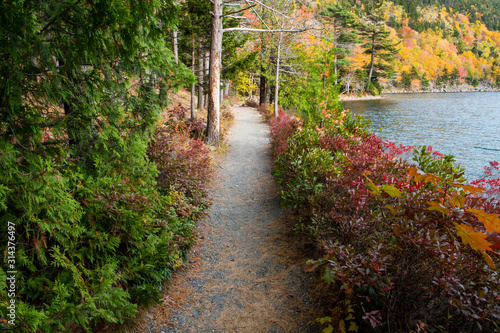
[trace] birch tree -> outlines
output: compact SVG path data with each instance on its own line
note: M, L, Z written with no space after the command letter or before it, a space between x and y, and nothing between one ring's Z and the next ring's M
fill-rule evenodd
M286 37L290 37L290 33L286 33L287 29L289 31L300 30L297 26L301 26L300 17L292 16L292 14L295 8L295 3L290 0L285 0L283 1L277 1L274 8L272 10L273 17L275 24L279 31L276 35L277 42L276 43L276 55L275 78L274 103L273 108L275 117L278 117L279 93L280 72L282 60L282 50L285 45L284 40Z

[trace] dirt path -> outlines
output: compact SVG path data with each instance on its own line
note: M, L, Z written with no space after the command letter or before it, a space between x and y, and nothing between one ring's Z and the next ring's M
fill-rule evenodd
M309 276L304 273L306 258L300 255L303 250L294 238L292 218L280 206L280 201L271 174L271 160L268 128L254 109L245 107L234 107L235 121L229 141L229 153L218 169L213 205L209 211L210 217L200 222L198 229L201 240L190 256L190 267L177 274L163 300L163 304L153 308L145 317L137 332L314 332L308 322L318 317L309 301Z

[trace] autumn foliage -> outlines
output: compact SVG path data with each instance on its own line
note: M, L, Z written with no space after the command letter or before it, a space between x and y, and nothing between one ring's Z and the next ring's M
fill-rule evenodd
M336 111L324 116L321 128L313 123L294 131L284 131L291 118L286 116L273 123L271 133L276 160L274 172L285 203L301 214L296 228L313 238L324 257L310 261L311 269L321 270L322 279L331 293L329 298L331 314L320 320L332 330L345 332L349 329L363 331L403 332L416 331L448 331L452 332L483 331L491 332L498 330L500 289L498 274L500 238L500 204L495 199L483 195L484 189L463 182L461 170L453 165L453 158L432 152L427 146L414 151L414 159L418 164L413 166L396 155L411 148L388 143L371 133L355 118Z
M186 197L189 202L196 206L207 205L208 201L207 185L213 171L211 165L211 160L208 148L201 140L205 127L200 119L189 119L185 118L186 110L180 105L171 110L172 119L162 126L157 128L152 140L149 145L148 150L148 156L150 160L156 164L159 172L157 179L158 184L163 191L167 193L174 191L179 193Z

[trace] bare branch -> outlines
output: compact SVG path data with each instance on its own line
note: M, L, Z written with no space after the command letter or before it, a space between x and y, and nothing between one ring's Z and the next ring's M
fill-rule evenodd
M258 12L253 8L252 9L252 10L260 20L266 27L268 29L270 29L266 22L262 19ZM249 0L245 0L246 3L250 6L249 2L247 1Z
M238 13L239 13L254 7L257 5L255 3L254 5L250 5L249 7L236 11L231 12L223 15L220 17L223 17Z
M57 19L68 11L69 7L66 7L64 11L53 17L52 20L47 23L37 34L41 35L41 34L53 24L57 21ZM80 0L79 0L73 5L75 6L79 4L80 2Z
M243 0L239 0L235 1L227 2L223 3L223 6L239 6L245 1Z
M288 74L298 75L302 75L303 73L296 71L291 71L284 69L280 69L280 72Z
M265 8L282 16L288 19L292 19L292 18L271 7L268 6L258 0L250 0L250 2L255 2L259 4Z
M232 28L227 28L223 29L223 32L238 31L257 32L288 32L292 33L303 32L307 31L307 28L293 29L279 29L275 30L271 29L263 29L245 28L241 28L236 27Z

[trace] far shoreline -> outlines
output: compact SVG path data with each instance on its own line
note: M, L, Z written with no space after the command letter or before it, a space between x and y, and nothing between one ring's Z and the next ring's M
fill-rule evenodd
M375 100L384 99L388 98L388 95L411 94L417 94L440 93L444 94L449 93L468 93L491 92L500 92L500 89L495 89L489 88L487 89L468 90L450 89L446 89L436 90L438 89L430 90L404 90L400 91L396 90L391 90L385 91L380 95L364 95L360 96L356 95L340 95L339 97L340 101L352 101L371 100Z
M356 95L343 95L345 96L340 95L339 97L340 101L349 101L368 100L375 100L387 98L381 95L374 96L372 95L364 95L360 96Z

